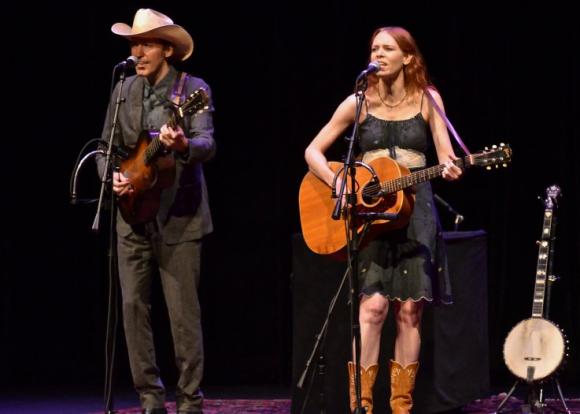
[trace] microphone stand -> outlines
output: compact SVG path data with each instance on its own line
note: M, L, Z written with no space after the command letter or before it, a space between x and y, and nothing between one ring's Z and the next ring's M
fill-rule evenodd
M326 372L326 366L324 354L324 349L329 321L344 285L350 269L347 269L341 280L337 291L331 301L328 309L326 318L320 331L316 337L316 342L306 363L305 368L297 384L297 388L302 389L308 372L313 360L318 352L317 368L316 372L321 384L319 395L319 400L320 414L326 414L326 398L324 392L324 376ZM300 414L304 414L305 412L315 378L314 373L313 373L310 380L301 409Z
M115 104L114 112L111 127L110 134L108 142L104 169L101 178L101 184L96 214L92 226L92 230L97 233L99 232L100 218L101 207L103 203L105 190L108 180L111 179L111 186L112 184L112 177L110 177L114 134L116 130L120 105L125 99L121 97L123 85L126 77L126 71L127 65L121 65L121 74L119 80L119 89Z
M453 208L453 207L437 194L433 194L433 196L436 202L437 202L450 212L451 214L455 215L454 224L454 231L457 232L458 230L459 224L463 222L465 217L458 212Z
M361 405L360 351L361 343L359 315L359 276L358 267L359 237L357 230L357 197L354 191L356 187L356 166L354 152L355 142L358 142L359 120L368 84L366 73L362 72L357 78L355 91L356 107L352 133L342 171L342 177L336 203L332 215L333 220L339 220L343 209L342 205L348 179L350 176L351 192L347 194L345 199L346 207L345 221L347 234L347 251L350 287L350 313L351 339L353 344L354 372L354 378L356 402L354 414L364 414L365 410Z
M113 370L117 328L118 326L118 313L116 305L118 302L118 291L116 283L116 272L117 266L115 244L115 197L111 197L109 245L108 253L109 277L109 293L105 347L105 382L104 386L105 398L105 414L112 414L117 412L113 410L112 389L112 376ZM71 205L88 204L97 201L96 199L78 199L77 194L77 187L78 175L81 169L89 159L99 154L106 155L105 151L101 149L96 149L84 155L82 159L79 158L73 169L70 186L70 201ZM80 153L81 155L90 143L97 141L100 142L100 139L91 139L83 148ZM105 168L104 177L106 177L109 168ZM98 222L96 219L97 227L98 229ZM102 202L102 198L98 201Z
M112 387L116 340L118 325L118 289L117 285L118 275L118 267L116 249L116 236L115 232L116 216L116 198L111 187L110 212L110 225L108 255L109 291L105 346L105 370L104 393L105 414L115 414ZM117 126L120 107L125 100L122 96L123 86L126 76L126 69L131 65L123 64L115 65L115 70L120 68L119 84L107 147L104 167L102 171L100 191L96 212L92 227L93 232L98 233L100 228L100 214L104 199L105 190L108 183L112 188L112 174L113 144L114 136Z
M346 206L343 210L342 200L345 194L347 180L350 175L352 189L356 188L356 166L361 166L367 169L373 176L373 180L379 180L371 166L359 161L355 161L354 153L355 143L358 139L359 120L368 84L367 79L369 71L365 70L357 77L355 97L356 101L355 119L346 158L343 167L339 169L334 178L331 190L332 197L337 199L332 215L333 220L339 220L344 209L347 211L344 215L347 234L347 268L337 291L330 304L325 321L318 335L313 349L309 357L304 370L297 384L298 389L302 387L311 364L318 351L317 373L321 381L321 390L319 396L320 413L325 414L325 400L324 389L322 380L325 374L324 346L329 320L337 300L348 276L350 288L350 312L351 342L354 347L354 355L355 371L354 376L356 400L356 406L354 414L364 414L365 410L361 405L360 360L360 349L361 343L359 317L358 253L360 243L370 228L370 222L377 220L395 220L399 214L372 212L364 212L358 213L356 207L357 195L354 191L346 195ZM314 380L312 375L300 413L304 413L306 408ZM341 184L338 197L336 193L337 177L342 174ZM357 230L357 225L362 220L364 224L359 236Z

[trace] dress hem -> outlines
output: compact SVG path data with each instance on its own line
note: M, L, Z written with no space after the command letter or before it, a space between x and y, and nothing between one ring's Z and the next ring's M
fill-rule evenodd
M376 292L369 294L361 292L359 296L364 297L371 297L375 295L380 295L387 299L387 300L392 301L405 302L410 300L414 302L426 301L430 303L436 302L433 298L425 297L427 296L422 296L418 298L408 297L407 299L403 299L399 297L393 297L388 294L383 294L380 292ZM453 304L453 301L445 301L441 300L437 302L447 305Z

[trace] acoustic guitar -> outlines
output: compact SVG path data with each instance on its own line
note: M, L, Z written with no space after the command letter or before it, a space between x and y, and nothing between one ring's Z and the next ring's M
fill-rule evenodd
M386 213L397 214L397 219L392 220L382 219L373 221L369 230L365 235L365 240L369 240L382 232L403 227L408 223L414 204L413 185L424 182L440 176L446 166L443 164L413 172L388 157L379 157L367 164L360 163L356 170L357 185L355 189L357 211L364 213ZM310 171L303 178L299 192L300 219L304 238L307 245L313 252L320 254L342 256L347 243L344 220L332 220L332 214L336 201L332 196L331 188ZM509 146L502 144L455 160L454 164L461 168L480 166L489 168L493 166L506 165L511 159L512 150ZM344 164L336 162L329 162L329 167L337 174ZM364 222L360 220L355 225L359 234L363 230Z
M156 215L160 206L160 198L162 190L171 186L175 178L175 156L165 148L159 139L159 132L144 130L139 136L135 147L128 151L128 156L121 160L120 171L130 182L134 191L129 194L122 195L118 201L119 209L124 220L128 223L134 225L152 220ZM206 89L200 88L189 95L183 104L174 108L166 124L174 129L183 122L184 117L208 110L209 97Z
M512 328L505 340L503 351L504 360L509 370L517 377L528 382L540 381L550 376L561 366L567 351L567 342L561 330L552 322L544 318L544 302L546 287L550 277L548 273L550 256L552 252L551 245L554 239L554 212L560 192L560 188L554 185L547 188L546 192L545 207L541 237L538 243L539 247L531 318L522 321Z

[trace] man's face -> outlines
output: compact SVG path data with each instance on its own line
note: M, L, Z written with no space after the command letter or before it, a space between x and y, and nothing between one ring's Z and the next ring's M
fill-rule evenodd
M173 47L162 41L154 39L135 38L131 40L131 55L140 59L135 68L137 75L146 77L152 85L156 84L158 80L162 79L168 71L168 64L167 60L173 53Z

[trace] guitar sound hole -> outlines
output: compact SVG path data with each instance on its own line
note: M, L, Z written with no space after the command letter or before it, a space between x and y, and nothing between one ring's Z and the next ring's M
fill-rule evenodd
M383 196L381 188L378 182L373 180L368 183L363 187L362 192L362 199L365 204L374 204L381 200Z

